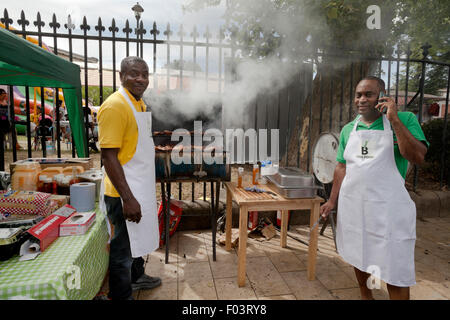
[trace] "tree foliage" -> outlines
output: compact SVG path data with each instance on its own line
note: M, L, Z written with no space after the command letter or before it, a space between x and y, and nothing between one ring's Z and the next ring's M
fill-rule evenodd
M308 47L321 48L348 48L361 47L368 48L371 52L390 51L395 46L399 48L406 48L405 43L411 44L412 57L421 58L421 46L427 42L432 45L429 56L434 59L441 57L449 50L450 8L450 1L446 0L404 0L400 1L388 0L377 1L369 0L188 0L184 10L200 10L207 6L227 5L224 17L226 21L226 28L238 44L246 48L246 54L260 58L274 53L288 41L292 50ZM366 10L375 3L381 10L381 30L368 30L366 22L370 15Z

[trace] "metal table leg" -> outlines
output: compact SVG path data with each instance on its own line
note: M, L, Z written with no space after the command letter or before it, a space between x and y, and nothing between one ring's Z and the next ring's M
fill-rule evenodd
M217 219L219 208L220 188L220 181L217 181L216 184L216 199L214 215L213 223L214 221L213 228L213 240L212 238L213 244L213 261L216 261L216 243L217 223Z
M212 181L210 182L211 186L211 195L210 202L211 222L213 247L213 261L217 260L216 259L215 254L215 245L214 247L215 241L215 205L214 196L215 198L214 189L214 182Z
M166 206L167 208L166 199L165 188L165 184L162 180L161 183L161 196L162 204L161 202L162 208L162 213L158 220L158 223L160 223L160 219L164 218L164 224L166 221ZM167 256L166 254L166 259L165 263L168 263ZM161 234L160 237L162 236ZM160 239L161 241L161 238Z
M169 182L167 186L167 202L165 218L165 263L168 264L169 262L169 246L170 228L169 224L170 214L170 208L171 188L171 183Z

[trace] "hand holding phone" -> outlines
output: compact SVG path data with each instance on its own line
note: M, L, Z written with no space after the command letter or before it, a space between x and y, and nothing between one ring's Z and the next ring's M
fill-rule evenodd
M380 103L379 100L380 99L386 96L384 92L382 91L380 91L379 96L377 102L377 106ZM387 107L382 107L380 111L380 109L376 109L381 113L382 113L386 114L387 112Z

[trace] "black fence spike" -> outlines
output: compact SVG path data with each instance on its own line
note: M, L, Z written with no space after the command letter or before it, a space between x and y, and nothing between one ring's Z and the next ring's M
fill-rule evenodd
M154 34L159 35L160 33L160 32L157 28L156 22L153 23L153 29L149 32L153 35L156 35Z
M182 24L180 26L179 32L177 33L180 37L182 40L183 38L186 34L184 31L184 28Z
M217 39L219 39L220 43L221 42L225 39L225 35L224 28L222 27L220 27Z
M108 30L114 33L119 31L117 30L119 30L117 26L116 25L114 17L112 20L111 26L107 29L110 29Z
M80 29L85 31L86 32L88 30L90 30L90 26L87 24L87 20L85 15L83 18L83 23L84 24L80 25Z
M129 22L127 18L125 25L125 28L123 30L124 34L125 32L127 36L132 32L132 30L129 26Z
M427 57L429 54L429 49L433 46L431 45L427 42L422 46L420 47L424 50L422 51L423 59L427 59Z
M98 31L105 31L105 27L102 24L101 18L99 17L97 26L95 26L95 30Z
M138 31L138 34L141 35L146 34L147 30L146 32L146 29L144 29L143 22L141 19Z
M24 11L22 9L21 13L21 17L18 21L17 19L18 24L24 27L29 25L29 21L27 20L26 20Z
M65 28L71 30L75 29L75 26L72 21L71 15L69 14L67 18L67 23L65 24L64 25Z
M165 30L164 35L168 36L167 37L167 38L171 37L169 36L172 35L173 32L171 31L170 27L170 23L167 24L166 32Z
M39 29L44 26L45 26L45 23L41 20L41 16L39 12L37 14L37 19L38 20L34 21L34 25L38 27Z
M208 41L211 36L210 29L209 31L209 26L206 26L206 30L204 36Z
M0 20L4 25L5 23L6 28L9 29L9 27L13 22L13 20L9 18L8 12L6 8L4 10L4 17L0 19Z
M53 27L53 29L55 33L57 28L58 30L60 27L60 23L57 22L56 16L57 15L53 14L52 20L53 21L49 23L49 25L52 29Z
M194 40L194 42L199 35L198 30L197 32L197 28L194 24L193 30L190 35Z

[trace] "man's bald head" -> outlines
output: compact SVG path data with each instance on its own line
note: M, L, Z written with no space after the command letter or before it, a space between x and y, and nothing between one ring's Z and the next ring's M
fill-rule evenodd
M141 99L143 94L147 87L149 83L149 72L147 63L141 58L134 56L130 56L132 57L127 57L122 60L121 65L120 77L122 85L125 88L138 100Z
M146 62L142 58L135 56L131 56L124 58L121 62L121 67L120 72L124 73L128 71L130 67L134 65L135 64L143 64L148 67Z

